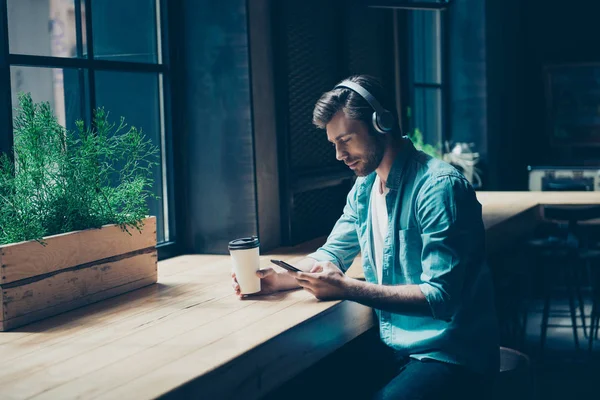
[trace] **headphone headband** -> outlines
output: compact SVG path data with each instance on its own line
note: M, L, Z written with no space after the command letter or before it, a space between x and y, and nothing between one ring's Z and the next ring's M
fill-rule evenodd
M382 114L385 110L373 95L360 85L354 82L348 80L344 80L344 81L337 85L334 89L341 88L346 88L351 90L355 92L365 99L374 110L376 112Z
M344 80L340 84L336 85L334 89L343 88L349 89L360 95L371 107L374 111L372 118L373 127L380 133L386 133L391 131L394 123L394 119L392 115L388 110L384 109L374 96L367 90L359 84L348 80Z

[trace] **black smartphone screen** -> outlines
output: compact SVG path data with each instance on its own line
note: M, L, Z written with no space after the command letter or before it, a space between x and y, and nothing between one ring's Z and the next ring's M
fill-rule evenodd
M302 272L301 270L283 261L279 260L273 260L272 258L271 262L287 270L295 272Z

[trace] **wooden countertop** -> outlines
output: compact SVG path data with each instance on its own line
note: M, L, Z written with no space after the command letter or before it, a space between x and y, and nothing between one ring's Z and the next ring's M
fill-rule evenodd
M600 204L600 192L483 192L477 192L477 198L483 206L483 217L486 230L523 212L542 205L591 205Z
M477 192L477 197L483 207L483 220L486 231L486 248L488 257L492 257L519 238L532 234L537 223L542 218L542 205L554 205L579 206L600 204L600 192Z
M230 285L230 263L228 255L187 255L159 262L159 284L79 309L9 332L0 332L0 351L3 361L0 371L0 399L128 398L147 399L167 395L178 395L208 398L230 398L242 394L245 399L258 398L373 326L373 313L369 308L348 301L320 302L304 291L296 290L262 298L242 301L235 297ZM479 192L478 197L483 205L486 231L501 234L503 227L529 213L535 218L539 204L600 204L600 193ZM318 239L296 247L285 249L260 257L264 266L269 265L268 258L277 257L292 263L320 245L324 239ZM356 277L362 275L358 258L349 272ZM524 229L530 219L522 219L519 226Z

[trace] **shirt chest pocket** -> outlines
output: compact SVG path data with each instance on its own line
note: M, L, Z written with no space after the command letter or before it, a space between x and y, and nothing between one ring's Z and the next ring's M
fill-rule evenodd
M397 270L395 275L397 280L396 284L417 284L421 283L420 276L422 272L421 260L422 246L422 239L418 228L409 228L398 231L398 262L396 266Z

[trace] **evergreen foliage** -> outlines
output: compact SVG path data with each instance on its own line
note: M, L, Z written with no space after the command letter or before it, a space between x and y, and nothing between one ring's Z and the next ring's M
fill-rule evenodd
M14 140L13 159L6 154L0 154L0 245L34 239L44 245L42 237L73 231L100 227L106 224L117 224L130 234L128 226L141 230L143 219L149 215L148 200L157 197L150 190L153 184L152 168L158 165L159 149L136 128L127 126L122 117L118 126L110 122L108 113L102 108L95 109L92 128L86 127L82 121L76 121L76 132L68 131L59 124L48 102L35 104L29 94L20 94L17 114L14 119Z

